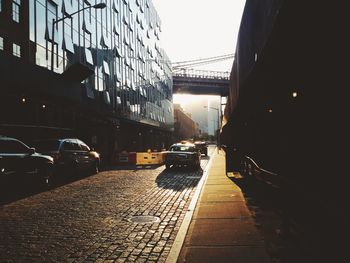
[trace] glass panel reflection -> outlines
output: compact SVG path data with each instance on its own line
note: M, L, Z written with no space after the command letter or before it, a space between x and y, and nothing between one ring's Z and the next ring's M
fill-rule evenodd
M87 48L85 48L85 56L86 62L90 64L91 65L95 64L93 63L93 59L91 51Z
M95 74L88 83L87 96L99 103L98 100L107 101L108 95L114 109L118 106L118 115L123 110L127 118L136 119L142 115L152 119L152 123L156 122L160 123L171 122L171 113L161 108L168 109L172 98L171 89L172 83L171 79L170 64L162 61L168 60L166 55L162 49L159 40L161 34L160 27L160 22L152 5L142 11L147 2L142 0L128 1L113 0L106 1L107 7L102 10L92 8L58 23L55 32L55 50L59 53L54 55L55 72L59 73L63 72L63 68L75 62L80 62L87 64L95 70ZM52 18L58 19L101 1L85 0L30 0L30 37L32 41L36 41L36 63L41 66L50 68L51 54L52 24ZM93 96L93 89L101 91L110 91L104 95ZM151 28L148 32L149 38L146 37L146 30Z

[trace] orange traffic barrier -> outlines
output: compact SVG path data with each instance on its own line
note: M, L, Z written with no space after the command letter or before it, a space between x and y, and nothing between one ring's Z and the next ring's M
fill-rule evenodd
M165 160L165 152L153 152L147 151L149 152L140 152L136 153L136 165L140 165L155 164L163 164Z

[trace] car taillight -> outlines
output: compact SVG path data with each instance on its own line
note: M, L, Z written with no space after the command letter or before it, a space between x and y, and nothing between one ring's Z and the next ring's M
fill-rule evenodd
M52 156L55 162L56 161L61 157L61 156L59 152L56 152L52 154Z

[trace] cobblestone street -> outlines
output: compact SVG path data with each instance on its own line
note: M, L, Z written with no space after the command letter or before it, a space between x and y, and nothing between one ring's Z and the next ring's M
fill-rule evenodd
M0 206L0 248L1 262L164 262L166 259L203 171L192 171L176 168L165 170L164 165L156 168L121 170L109 169L98 174L80 179L52 189L21 199ZM135 216L154 216L157 221L150 223L138 223L133 221ZM201 165L204 170L209 158L203 157Z

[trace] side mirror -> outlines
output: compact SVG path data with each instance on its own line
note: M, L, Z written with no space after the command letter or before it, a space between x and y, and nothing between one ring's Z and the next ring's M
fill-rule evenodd
M29 155L33 155L35 152L35 148L29 148L29 152L28 150Z

